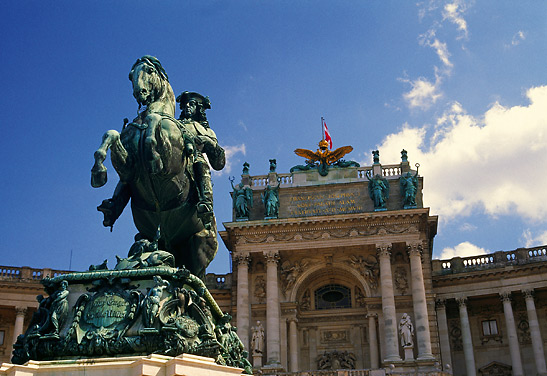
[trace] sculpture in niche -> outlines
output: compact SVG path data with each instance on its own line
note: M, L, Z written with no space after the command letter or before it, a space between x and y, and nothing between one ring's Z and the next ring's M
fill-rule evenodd
M368 187L369 195L374 204L375 211L379 211L386 210L386 204L389 197L389 193L390 189L389 183L386 178L384 178L377 174L371 179L367 174L366 176L369 181Z
M310 310L311 306L311 300L310 289L306 290L300 301L300 310L305 311L306 311Z
M253 205L253 192L249 187L245 187L242 182L235 186L233 184L234 178L233 176L230 180L233 191L233 207L235 211L236 220L249 220L250 209Z
M367 257L360 255L351 255L348 263L357 270L365 279L369 285L370 288L374 290L378 288L378 281L379 271L377 259L372 255L368 255Z
M420 165L416 162L416 171L413 176L410 171L403 175L399 178L400 188L401 195L403 199L403 209L416 208L416 195L418 191L418 170Z
M265 334L264 329L261 322L257 320L257 324L256 326L252 328L252 332L251 347L253 354L262 354L264 350L264 342Z
M394 280L395 286L400 293L401 295L405 295L407 292L408 286L407 273L405 268L400 266L395 269L394 278Z
M359 286L355 286L355 300L357 307L364 307L366 306L366 302L365 297L362 291Z
M197 276L204 278L205 269L215 256L218 248L215 218L206 211L199 212L200 194L195 175L198 168L202 174L205 168L197 156L204 153L213 158L212 166L220 170L225 164L224 152L213 137L198 133L196 124L185 123L174 118L175 108L175 98L165 70L157 58L146 55L136 61L129 74L134 96L139 106L137 117L130 124L125 123L121 134L114 130L106 131L99 149L95 153L95 163L92 169L91 183L93 187L101 187L107 182L107 171L103 163L110 148L112 164L120 177L120 181L111 199L104 200L98 208L104 215L103 225L112 227L130 199L134 222L139 232L137 238L152 241L161 227L159 247L173 254L178 267L184 266ZM193 167L197 157L198 167Z
M262 202L264 203L265 211L265 219L277 218L279 211L279 194L280 180L278 177L278 182L277 186L273 187L268 184L265 189L261 196Z
M265 300L266 296L266 284L265 280L263 276L257 276L255 280L255 290L254 294L256 298L257 298L259 302L263 302Z
M411 321L410 317L407 313L403 313L403 315L399 323L399 330L401 345L403 347L412 347L414 344L413 338L414 332L414 327Z

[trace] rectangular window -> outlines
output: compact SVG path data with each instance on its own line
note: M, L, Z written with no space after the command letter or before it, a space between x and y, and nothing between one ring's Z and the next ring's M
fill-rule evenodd
M0 346L3 346L4 344L5 331L4 330L0 330Z
M482 323L483 334L484 336L488 336L497 335L498 333L497 323L496 320L483 320Z

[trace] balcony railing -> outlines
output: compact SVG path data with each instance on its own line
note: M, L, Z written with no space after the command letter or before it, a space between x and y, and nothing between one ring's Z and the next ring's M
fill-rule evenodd
M500 251L489 254L466 257L455 257L451 259L443 260L433 260L432 262L434 275L439 275L452 274L480 270L484 270L496 268L503 268L507 266L528 264L538 262L547 261L547 245L543 246L530 248L521 248L509 251Z
M37 268L24 267L0 266L0 280L27 281L38 281L46 277L54 277L59 275L71 273L70 271L56 270L45 268L41 269Z

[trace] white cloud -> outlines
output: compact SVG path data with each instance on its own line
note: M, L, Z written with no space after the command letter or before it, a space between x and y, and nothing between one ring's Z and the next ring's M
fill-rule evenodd
M437 121L435 127L412 128L406 123L398 133L387 136L379 147L383 161L398 160L401 149L407 149L410 160L421 164L420 172L424 177L424 203L445 220L458 216L468 216L477 208L491 215L516 214L528 220L547 221L547 201L544 193L547 186L547 174L543 171L547 163L547 85L529 89L526 95L530 103L526 106L505 107L496 102L482 117L474 117L466 113L460 104L456 103L442 116Z
M444 6L443 15L443 19L448 20L456 25L458 29L462 34L459 38L463 37L467 38L468 34L467 21L463 18L463 14L466 10L465 1L457 0Z
M523 31L519 31L513 36L510 47L511 46L516 46L526 39L526 36L524 32Z
M538 246L547 245L547 230L540 233L533 235L530 229L526 229L523 233L522 235L522 239L525 244L526 248Z
M411 86L411 90L403 94L403 97L407 104L411 109L419 109L426 110L434 104L442 95L440 88L441 79L437 76L435 83L433 83L423 77L413 80L401 79L401 81L409 83Z
M490 253L490 251L483 248L477 246L471 243L466 241L461 243L457 245L453 248L449 247L443 249L440 254L440 259L450 259L454 257L461 257L476 256L484 254Z
M427 46L432 48L436 51L437 55L447 70L446 74L450 74L450 70L453 66L453 63L449 60L450 54L448 51L447 44L442 42L435 37L435 31L432 29L424 34L420 35L418 39L421 46Z
M239 145L231 146L223 146L225 151L226 161L225 167L219 171L211 170L213 175L217 176L221 176L230 173L232 169L233 165L239 161L235 156L240 153L245 156L246 152L246 147L244 143Z
M463 232L464 231L468 232L473 231L475 231L477 228L478 227L474 225L466 222L461 225L459 229Z

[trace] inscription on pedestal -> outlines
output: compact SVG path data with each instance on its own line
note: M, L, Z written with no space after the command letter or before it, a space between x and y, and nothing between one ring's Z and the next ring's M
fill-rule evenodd
M127 318L130 312L130 302L119 295L114 293L99 293L93 297L91 301L86 305L83 316L83 321L87 324L97 328L103 327L107 328L117 324L121 321Z

